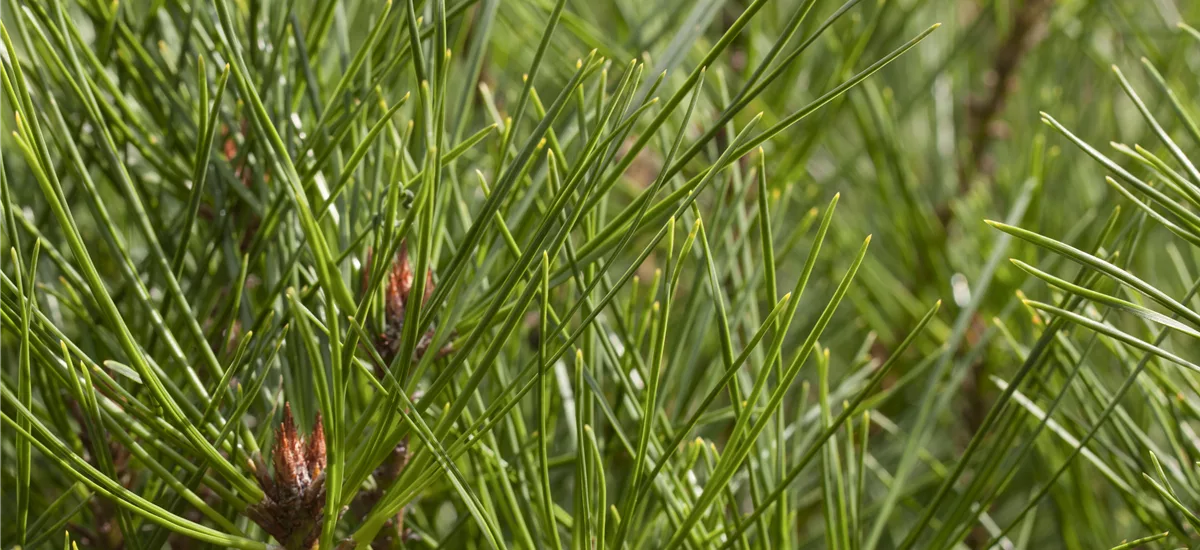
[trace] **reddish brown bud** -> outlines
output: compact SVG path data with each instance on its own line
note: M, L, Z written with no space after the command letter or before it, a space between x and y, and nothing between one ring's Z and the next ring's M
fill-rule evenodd
M412 290L414 279L413 267L410 262L406 244L401 242L398 254L388 275L385 293L384 327L376 341L376 348L384 360L390 364L400 350L406 312ZM432 343L434 331L430 330L420 336L416 344L415 355L419 360ZM435 287L432 270L427 270L422 299L422 304L428 302ZM448 347L438 351L439 355L444 355L450 351Z
M326 464L326 451L325 438L323 426L323 418L318 412L313 429L308 441L305 456L306 462L309 467L312 476L317 476L325 470Z
M319 413L313 429L307 440L298 434L289 403L285 403L283 417L275 432L275 439L272 449L273 478L267 475L266 468L259 457L251 466L265 497L259 502L246 508L245 514L290 550L307 550L313 547L319 535L325 500L324 473L326 458L323 423Z
M409 260L406 244L401 243L399 253L389 273L385 293L386 299L385 312L389 322L399 319L403 319L413 282L412 266Z

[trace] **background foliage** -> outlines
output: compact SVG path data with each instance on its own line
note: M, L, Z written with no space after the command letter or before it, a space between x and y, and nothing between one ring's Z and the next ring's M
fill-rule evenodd
M1196 547L1200 536L1200 361L1198 108L1200 3L1174 0L958 0L354 1L263 0L7 2L3 6L2 197L5 258L1 304L2 546L45 547L67 539L92 548L307 547L1020 548Z

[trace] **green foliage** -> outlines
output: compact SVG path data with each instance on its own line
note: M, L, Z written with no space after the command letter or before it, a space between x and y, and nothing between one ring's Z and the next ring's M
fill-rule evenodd
M887 0L509 1L487 0L4 1L0 195L5 259L0 292L0 539L3 548L225 548L794 548L877 549L1194 547L1200 533L1200 174L1200 31L1200 4L1178 0Z

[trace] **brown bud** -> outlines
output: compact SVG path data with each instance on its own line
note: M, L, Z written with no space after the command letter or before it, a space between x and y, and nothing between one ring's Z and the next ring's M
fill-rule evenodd
M320 524L324 514L325 494L324 473L326 458L323 422L318 413L313 431L307 439L298 434L289 403L285 403L283 417L275 432L275 439L272 449L273 478L267 475L266 468L258 456L250 466L265 496L261 501L246 508L246 515L290 550L308 550L312 547L320 533Z
M323 417L318 412L312 432L307 442L307 447L305 453L305 459L311 475L315 477L324 471L326 464L326 453L325 438L323 426Z
M400 350L405 317L414 281L413 267L410 262L406 244L402 242L397 256L389 273L385 290L385 311L384 326L376 341L376 347L384 361L390 364ZM415 357L421 358L432 343L434 331L430 330L420 336L416 342ZM422 304L428 302L435 287L432 270L427 270L425 285L422 298ZM445 355L450 351L448 347L438 351L439 356ZM382 377L382 371L378 373Z

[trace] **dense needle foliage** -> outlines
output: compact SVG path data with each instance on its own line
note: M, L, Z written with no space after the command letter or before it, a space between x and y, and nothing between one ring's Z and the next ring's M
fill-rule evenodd
M1197 547L1200 534L1200 101L1200 3L1186 0L136 0L3 0L0 182L4 261L0 276L0 546L6 548L599 548L1067 549Z

